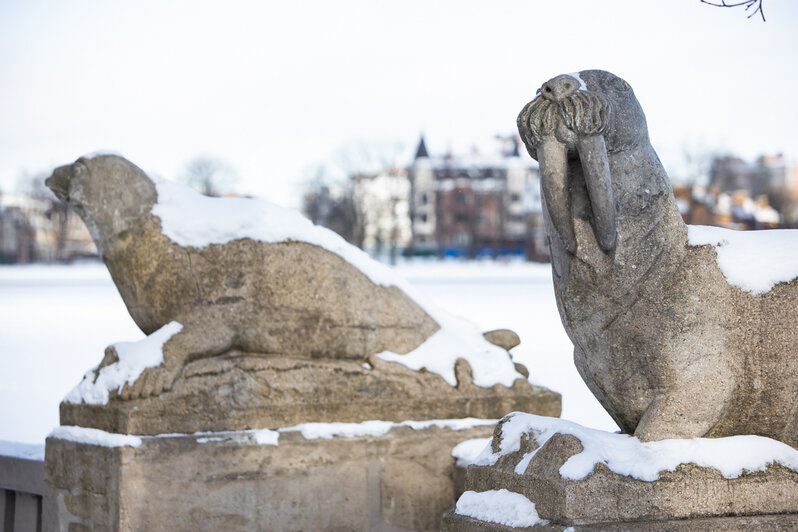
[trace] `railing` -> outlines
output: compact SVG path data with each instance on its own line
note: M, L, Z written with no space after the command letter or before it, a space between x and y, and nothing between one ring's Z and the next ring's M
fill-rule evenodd
M41 460L21 458L10 456L0 456L0 532L49 532L54 528L44 525L43 514L44 499L50 491L44 480L44 464Z

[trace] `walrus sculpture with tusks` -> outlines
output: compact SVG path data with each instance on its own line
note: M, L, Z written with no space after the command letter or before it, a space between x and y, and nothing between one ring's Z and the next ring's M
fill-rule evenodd
M529 152L540 164L545 224L551 249L554 284L561 319L573 343L575 364L584 381L623 431L647 440L750 434L772 437L798 448L798 281L788 279L755 296L729 283L718 266L713 245L691 246L666 174L650 142L644 113L628 83L607 71L591 70L549 79L518 117L518 129Z
M170 387L184 365L192 360L221 354L231 350L298 357L340 359L362 359L385 350L404 354L417 347L439 329L439 324L397 286L380 286L335 253L305 242L265 243L246 238L219 245L188 247L178 245L162 233L161 221L152 211L157 199L156 186L141 169L120 156L102 155L57 168L46 183L60 199L65 200L84 219L135 323L148 335L173 320L182 324L182 330L165 343L163 366L147 369L133 386L126 387L122 397L152 396ZM110 349L101 367L114 362L114 352Z

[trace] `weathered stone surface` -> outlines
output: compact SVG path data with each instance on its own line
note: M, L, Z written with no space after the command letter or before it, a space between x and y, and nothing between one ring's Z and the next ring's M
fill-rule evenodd
M275 427L315 421L394 420L469 417L499 418L513 409L559 416L560 396L526 382L527 370L516 363L517 379L511 388L497 385L490 388L474 386L469 364L462 359L455 363L456 388L437 375L382 361L373 355L385 351L403 354L413 350L440 329L438 323L397 286L381 286L338 254L313 244L297 241L270 243L244 238L196 247L179 245L163 233L162 219L154 213L158 192L152 181L137 167L119 156L98 156L56 169L46 183L85 219L133 320L148 334L175 320L183 327L163 344L163 364L144 370L134 383L110 389L107 405L79 393L61 405L61 424L100 428L112 432L149 434ZM511 330L488 332L487 340L508 349L520 341ZM82 384L93 385L101 370L119 361L115 348L110 346L98 368Z
M114 433L144 435L141 447L108 448L51 437L47 444L46 468L49 482L56 490L55 509L65 530L437 530L442 512L454 502L452 447L464 440L489 434L490 426L463 430L394 428L384 435L306 441L298 432L280 432L279 446L258 445L249 429L282 428L312 422L398 421L472 417L495 419L519 409L557 416L560 412L560 395L532 384L513 371L509 358L502 359L514 381L511 386L479 387L465 358L453 360L455 386L437 374L382 360L376 354L386 350L404 354L416 348L439 329L439 324L399 288L380 286L338 255L315 245L294 241L270 244L245 238L196 248L180 246L162 233L161 219L151 213L155 199L153 183L137 168L120 157L102 156L57 169L47 183L84 217L133 319L148 334L174 320L183 326L163 344L163 365L145 370L134 384L108 383L101 378L122 366L124 349L109 348L101 364L61 406L61 422L84 436L89 427ZM501 331L487 336L507 349L518 340L514 333ZM509 357L504 351L491 347L481 353Z
M444 517L440 532L507 532L530 531L562 531L567 530L575 532L601 531L614 532L637 532L642 530L656 532L681 532L748 531L779 532L798 529L798 514L764 515L687 519L678 519L661 521L611 522L583 525L566 526L552 524L521 528L505 526L454 514L450 510Z
M457 365L458 386L453 388L438 375L410 370L404 366L372 357L369 369L354 361L279 357L231 352L226 355L189 362L170 390L155 397L123 399L113 394L107 405L92 405L63 402L61 406L61 424L92 427L111 432L139 434L180 433L284 427L306 422L357 422L374 419L394 421L474 417L497 420L509 411L519 410L558 417L562 408L560 394L520 379L510 388L497 385L490 388L477 387L471 382L469 366L462 360Z
M525 107L518 118L519 130L531 155L541 163L545 223L550 240L556 297L561 318L574 345L575 364L587 385L624 432L633 433L644 440L749 434L766 436L798 446L798 280L779 284L765 294L753 295L729 284L718 267L713 246L691 247L666 174L650 144L644 114L628 83L608 72L592 70L556 77L543 85L539 96Z
M338 255L320 247L302 242L267 243L245 239L200 248L180 246L162 234L161 220L151 212L157 196L153 182L139 168L121 157L109 155L80 160L56 169L46 184L80 214L86 223L134 321L147 335L174 320L184 326L164 347L164 366L147 370L129 394L149 396L169 387L187 362L236 349L273 355L360 360L386 350L404 354L418 346L440 327L415 301L396 287L379 286Z
M535 508L541 519L547 520L554 530L573 525L578 530L630 530L643 528L657 530L724 529L785 529L798 522L798 472L773 463L763 472L744 473L737 478L725 478L718 470L689 463L680 465L673 471L661 471L658 480L648 482L615 473L600 462L585 479L571 480L561 477L560 469L571 457L584 451L579 438L566 434L555 434L539 448L534 434L521 438L521 449L504 455L492 466L469 465L464 489L479 492L504 489L523 495L535 504ZM483 530L517 530L451 513L444 519L444 530L460 531ZM525 470L519 474L517 467L527 453L537 450ZM494 433L493 448L498 449L501 444L500 424Z
M467 474L466 489L480 491L503 488L522 494L534 502L540 517L565 525L614 521L655 520L732 515L771 514L798 512L798 473L778 465L771 465L766 472L749 473L735 479L725 479L718 470L687 464L680 466L673 472L662 472L658 481L647 482L620 475L599 464L591 475L580 481L562 479L558 469L573 455L583 451L579 440L570 435L556 435L539 450L523 475L515 474L514 467L528 450L523 450L505 457L492 467L471 466Z
M497 329L495 330L484 332L484 336L488 341L509 351L511 349L521 344L519 336L514 331L507 329Z
M489 435L491 425L458 431L433 427L421 431L399 426L382 436L337 437L327 440L307 440L298 432L281 433L278 446L256 444L251 433L241 432L207 435L144 437L140 447L106 448L49 437L46 450L46 476L58 495L62 530L86 529L115 531L282 530L438 530L442 513L454 504L451 449L462 440Z

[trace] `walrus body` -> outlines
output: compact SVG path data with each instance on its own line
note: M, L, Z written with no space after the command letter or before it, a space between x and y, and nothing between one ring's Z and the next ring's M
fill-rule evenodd
M531 155L540 162L544 205L544 219L550 243L555 290L560 315L574 346L575 363L584 381L625 433L633 433L644 440L756 434L778 439L798 448L798 280L779 284L766 293L754 296L728 283L718 267L713 246L688 246L687 229L678 212L667 175L649 142L644 114L628 83L605 71L587 71L574 75L559 76L544 84L538 97L524 108L518 118L519 130Z
M397 287L378 285L340 256L318 246L302 242L267 243L246 238L204 247L180 246L163 234L160 218L151 212L158 199L155 185L139 168L119 156L98 156L56 169L46 183L58 196L68 202L84 219L135 323L148 334L175 320L184 327L164 345L163 367L147 370L126 395L151 395L169 387L187 361L236 349L246 352L300 357L362 359L385 350L404 354L420 345L440 327L420 306Z

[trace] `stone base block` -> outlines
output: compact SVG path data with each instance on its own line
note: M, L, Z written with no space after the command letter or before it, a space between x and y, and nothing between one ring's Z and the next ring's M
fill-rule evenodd
M733 531L782 532L790 530L798 530L798 514L763 515L647 521L615 522L605 522L567 527L550 523L521 528L506 526L455 514L450 511L444 516L441 532L505 532L528 531L560 531L569 530L575 532L637 532L641 531L660 532L700 532Z
M492 424L460 430L432 426L419 430L397 425L381 436L334 437L330 439L310 439L298 431L280 433L277 445L270 445L263 432L243 431L205 434L123 437L122 446L111 447L82 443L81 431L108 441L108 433L79 428L76 436L47 438L45 476L54 490L62 531L126 531L269 530L439 530L441 515L455 503L452 448L465 439L490 436Z
M798 452L781 442L746 436L721 440L699 439L642 443L631 437L587 429L572 423L523 414L510 414L497 425L490 448L467 469L464 489L484 496L471 495L469 502L463 502L460 513L448 513L442 529L449 531L562 529L569 527L582 530L798 530ZM529 499L534 505L534 510L512 508L509 504L497 505L493 496L505 501ZM499 523L511 516L528 527L539 518L538 524L529 528L512 528ZM744 456L750 469L728 470L730 463ZM680 456L669 466L656 461L663 456ZM657 462L655 475L648 466ZM689 454L679 454L678 449L689 449ZM712 456L706 449L716 450Z
M514 410L559 417L561 409L561 395L520 378L510 388L498 385L486 389L472 384L470 366L462 359L455 366L458 383L456 387L449 385L438 375L424 371L413 371L402 365L370 357L371 365L349 360L333 360L278 357L233 351L223 356L188 363L171 389L157 396L123 400L114 392L107 404L97 405L63 402L60 407L61 424L96 428L108 432L132 434L192 433L206 431L241 430L265 427L283 427L308 422L358 422L371 419L398 421L410 419L447 419L471 417L497 419Z
M663 471L658 480L649 482L614 473L602 464L596 465L593 473L584 479L575 481L562 478L558 471L568 458L582 451L579 440L573 436L557 434L539 450L523 475L517 474L514 469L516 465L509 456L493 467L469 466L465 489L479 492L503 488L523 495L534 502L541 518L565 525L628 521L761 514L776 514L798 512L798 473L777 464L771 465L766 471L744 474L737 478L727 479L717 470L684 463L672 471Z

